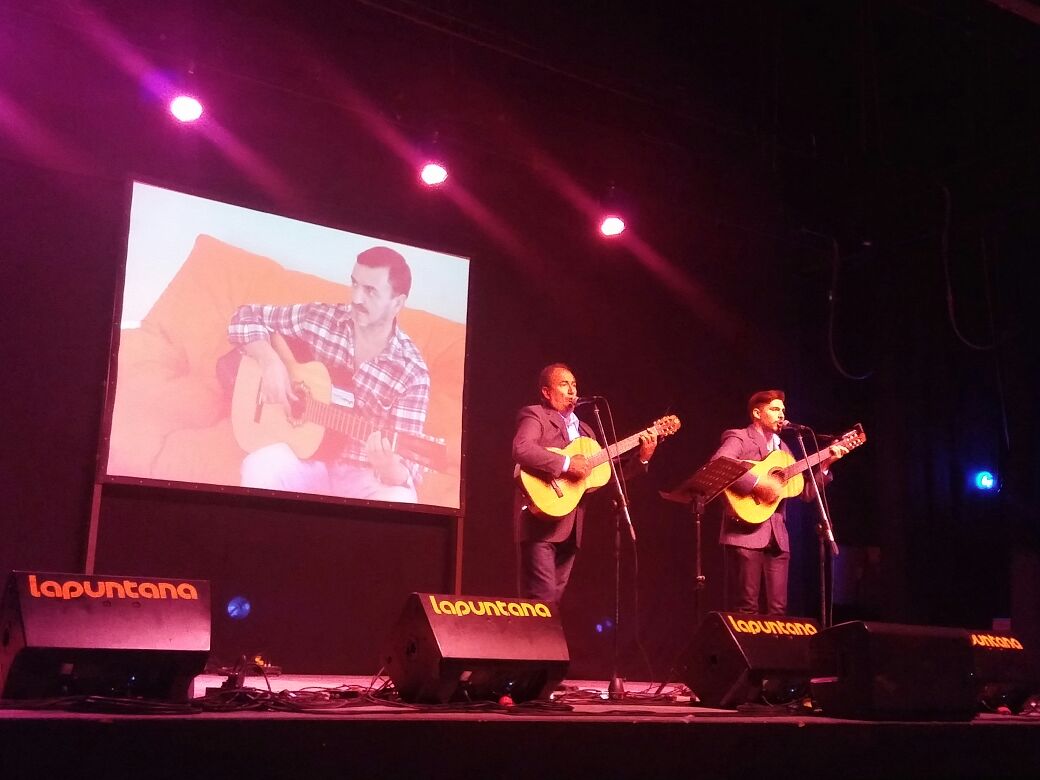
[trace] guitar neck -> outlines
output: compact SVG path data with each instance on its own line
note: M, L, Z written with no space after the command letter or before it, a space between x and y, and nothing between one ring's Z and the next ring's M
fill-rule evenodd
M303 419L362 443L374 432L382 429L369 419L349 409L308 397L303 414ZM446 449L443 441L397 431L390 431L386 435L390 438L395 451L407 458L435 470L444 471L452 467L446 460Z
M787 478L791 477L817 465L830 456L830 450L827 448L812 455L797 461L784 469L784 472Z
M601 450L588 458L590 468L593 468L609 460L613 460L632 449L639 444L639 433L636 433Z
M313 422L325 428L347 436L359 441L365 441L377 428L373 423L360 415L348 409L336 405L323 402L307 397L306 406L302 416L306 421Z

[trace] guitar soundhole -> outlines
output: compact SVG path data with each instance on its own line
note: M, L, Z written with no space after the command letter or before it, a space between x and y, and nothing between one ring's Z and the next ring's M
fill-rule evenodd
M296 386L295 390L298 397L296 401L290 401L290 416L296 421L302 420L306 409L306 390L305 386L301 384Z

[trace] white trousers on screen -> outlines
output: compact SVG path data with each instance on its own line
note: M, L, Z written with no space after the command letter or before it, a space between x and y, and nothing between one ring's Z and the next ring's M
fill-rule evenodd
M339 462L299 459L287 444L278 443L263 447L247 455L243 460L241 468L241 485L245 487L392 502L415 503L418 499L413 485L391 486L382 483L371 469Z

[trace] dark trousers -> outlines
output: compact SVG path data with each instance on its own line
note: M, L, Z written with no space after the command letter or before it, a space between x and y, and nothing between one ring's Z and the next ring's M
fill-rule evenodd
M559 603L566 588L578 549L573 535L565 541L558 543L543 541L523 541L519 543L519 593L521 598L534 599Z
M750 549L729 545L725 546L727 573L732 583L729 600L736 612L760 613L760 588L764 580L765 586L766 614L782 615L786 613L788 576L790 553L781 551L774 541L768 548Z

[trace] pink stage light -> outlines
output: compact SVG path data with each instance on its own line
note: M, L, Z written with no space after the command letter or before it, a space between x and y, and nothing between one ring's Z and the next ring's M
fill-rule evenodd
M621 234L625 229L625 221L620 217L615 215L605 216L601 222L599 228L602 235L608 237L613 237Z
M433 162L428 162L423 165L420 174L421 179L427 186L437 186L443 183L447 179L448 175L446 168L441 164Z
M203 112L203 108L201 104L197 99L185 95L181 95L173 99L170 104L170 110L174 117L182 122L192 122L200 118Z

